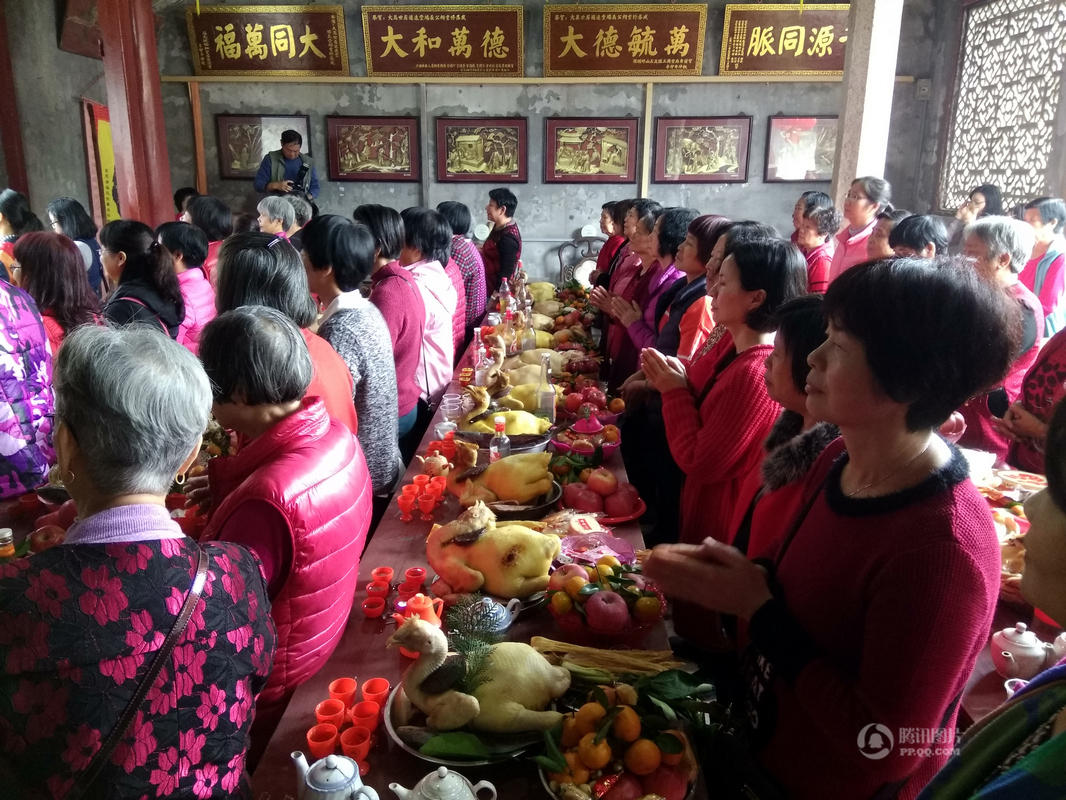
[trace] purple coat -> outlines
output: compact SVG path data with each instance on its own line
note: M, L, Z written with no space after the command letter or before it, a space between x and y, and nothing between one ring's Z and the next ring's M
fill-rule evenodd
M32 298L22 290L5 283L0 283L0 499L22 494L45 482L50 462L54 461L52 442L52 417L54 404L52 385L52 360L42 319Z

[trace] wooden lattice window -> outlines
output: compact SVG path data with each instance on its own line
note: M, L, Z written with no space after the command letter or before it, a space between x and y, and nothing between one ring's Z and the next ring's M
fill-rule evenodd
M939 191L940 208L953 209L965 202L972 187L986 182L1000 186L1005 209L1050 191L1048 173L1053 152L1066 46L1066 3L1062 0L987 0L966 9L953 111Z

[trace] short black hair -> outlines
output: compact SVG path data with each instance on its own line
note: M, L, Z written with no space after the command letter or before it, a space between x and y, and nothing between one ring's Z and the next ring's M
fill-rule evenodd
M173 200L176 211L179 215L184 212L188 201L200 195L198 191L195 187L186 186L176 190L173 195Z
M806 294L790 300L781 305L775 315L775 322L778 339L782 341L790 361L791 376L795 387L799 392L804 392L807 378L810 368L807 359L810 353L819 347L827 338L822 294Z
M342 292L356 291L372 270L374 263L375 242L370 230L363 224L354 222L338 215L329 214L315 217L302 229L302 249L312 268L320 270L332 267L334 280Z
M208 241L203 231L192 225L181 222L165 222L156 229L156 237L172 255L180 253L185 264L190 267L201 267L207 259Z
M638 224L642 224L647 231L652 231L656 222L663 212L663 207L656 201L645 198L637 198L633 200L629 210L633 211Z
M373 235L378 257L393 260L399 257L405 241L405 234L403 221L401 215L393 208L377 204L365 204L357 207L353 213L354 220L367 226Z
M199 355L210 383L214 401L222 403L238 400L249 405L281 404L303 399L313 377L312 361L303 335L290 318L275 308L249 305L222 312L206 325L201 335Z
M262 305L276 309L286 315L300 328L307 328L316 318L317 310L308 286L306 273L300 256L286 239L256 232L233 235L220 248L217 266L216 308L219 314L245 305Z
M5 188L0 194L0 212L8 221L17 236L27 232L43 230L43 225L31 209L29 202L26 196L19 192L10 188Z
M82 204L76 199L69 197L60 197L51 201L47 207L47 214L58 222L63 234L74 240L95 238L98 228Z
M503 208L507 217L512 217L517 209L518 201L514 193L509 189L505 187L498 187L489 191L488 195L490 199L496 202L497 206Z
M624 224L625 215L631 205L627 199L605 203L602 208L608 211L616 230L617 235L621 235L622 228Z
M727 233L732 224L730 219L720 215L706 214L697 217L690 222L687 232L693 235L697 243L697 257L701 263L706 264L710 257L719 239Z
M896 209L889 204L875 215L875 220L887 220L893 223L893 227L907 217L912 215L909 211L902 209Z
M966 260L958 257L939 257L935 259L901 258L867 262L845 271L831 283L825 297L826 320L862 342L870 369L882 390L894 401L907 404L906 423L911 431L935 428L972 396L997 384L1006 373L1014 357L1020 330L1018 304L997 286L981 280Z
M843 220L843 216L841 212L832 205L826 206L819 206L804 214L804 217L814 223L816 230L819 235L826 236L833 234L840 228Z
M283 146L287 144L294 143L300 144L302 147L302 136L299 131L292 129L286 129L281 134L280 141Z
M890 233L888 241L890 247L907 247L918 253L931 243L935 248L935 254L945 254L948 246L948 235L945 227L938 217L931 215L911 215L899 221Z
M452 229L443 216L434 210L422 207L411 207L401 211L406 246L419 251L424 259L438 261L443 267L450 257Z
M994 216L1003 215L1004 211L1002 203L1002 193L998 186L991 184L982 184L972 189L969 195L970 199L976 193L980 193L985 199L985 206L982 210L979 216L993 215Z
M1025 204L1025 210L1036 209L1040 215L1043 224L1053 223L1055 232L1062 232L1066 218L1066 205L1062 198L1043 196L1031 200Z
M684 241L691 223L700 216L699 211L693 208L681 207L666 208L658 220L659 228L658 243L659 255L674 260L680 246Z
M465 204L458 201L443 201L437 205L436 209L448 222L454 235L465 236L469 231L472 219L470 210Z
M230 209L224 202L217 198L209 195L202 195L192 199L187 207L191 222L205 232L210 242L223 240L233 232L232 214Z
M762 304L748 313L745 324L753 330L766 333L775 330L775 316L779 307L788 301L805 293L807 284L806 261L798 249L790 243L779 239L759 239L735 246L730 254L735 262L742 287L747 291L763 290L766 296Z

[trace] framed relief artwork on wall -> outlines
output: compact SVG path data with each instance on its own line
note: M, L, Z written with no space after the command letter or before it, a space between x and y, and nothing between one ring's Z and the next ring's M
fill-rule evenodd
M528 134L527 119L523 117L503 118L463 118L437 117L436 122L436 153L437 181L442 182L485 182L524 183L528 181L527 164Z
M548 118L545 124L545 172L544 179L546 183L635 183L638 148L638 120L634 118Z
M833 172L837 134L837 116L808 116L804 117L776 115L768 118L767 140L764 178L765 182L808 182L831 181Z
M420 150L418 117L364 117L326 116L329 176L332 180L355 181L418 181L420 177Z
M279 149L281 133L285 130L292 129L298 131L302 138L302 152L312 157L309 120L309 115L216 115L216 119L220 177L231 179L243 179L254 178L262 160L270 151Z
M660 117L656 119L655 155L652 181L670 183L747 183L752 118L748 116L728 117Z

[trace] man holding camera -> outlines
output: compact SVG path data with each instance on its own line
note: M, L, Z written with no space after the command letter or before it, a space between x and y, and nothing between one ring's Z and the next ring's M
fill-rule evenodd
M270 152L264 157L257 172L254 183L256 190L262 193L297 194L312 202L319 192L319 184L311 157L301 153L302 137L298 131L290 129L281 133L281 149Z

